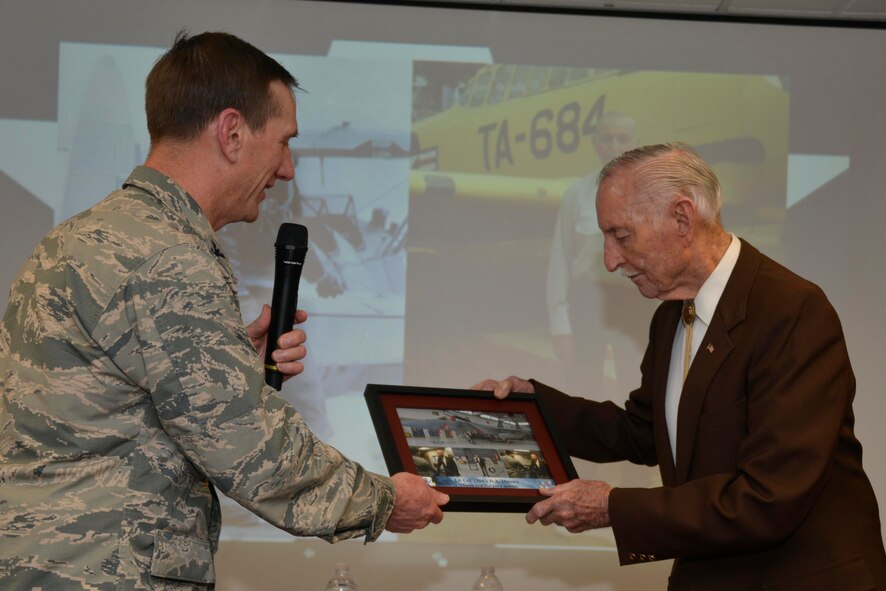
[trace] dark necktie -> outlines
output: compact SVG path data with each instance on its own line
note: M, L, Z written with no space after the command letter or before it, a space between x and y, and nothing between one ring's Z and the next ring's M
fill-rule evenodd
M685 333L685 339L683 363L683 379L684 383L691 363L692 343L692 336L693 324L696 317L694 303L692 300L684 300L682 310L682 321L684 325Z

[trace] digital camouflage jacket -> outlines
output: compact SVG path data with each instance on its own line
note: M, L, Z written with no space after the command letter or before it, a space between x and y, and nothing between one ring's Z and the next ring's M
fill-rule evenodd
M361 536L370 542L380 535L394 504L391 480L368 472L316 438L289 404L264 382L262 365L242 324L231 267L216 246L213 230L194 199L156 170L139 166L120 189L89 210L59 225L40 243L15 280L0 331L0 584L3 588L84 589L206 589L214 584L213 554L217 548L221 523L216 488L274 525L293 534L334 541Z

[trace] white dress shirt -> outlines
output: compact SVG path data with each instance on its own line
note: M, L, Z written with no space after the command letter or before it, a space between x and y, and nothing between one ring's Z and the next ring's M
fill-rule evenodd
M741 243L735 235L731 234L732 240L724 255L700 289L694 300L695 310L695 317L692 327L692 334L690 364L703 340L723 291L738 259ZM676 452L678 409L683 386L683 365L686 331L682 321L679 321L673 343L666 391L665 414L672 455L676 463Z

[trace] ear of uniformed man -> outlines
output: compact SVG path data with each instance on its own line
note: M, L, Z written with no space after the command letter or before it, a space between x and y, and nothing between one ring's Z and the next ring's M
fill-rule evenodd
M586 530L606 527L610 527L609 506L609 495L612 488L609 484L599 481L579 480L577 479L554 487L538 489L540 494L548 498L535 504L526 516L526 521L531 524L540 522L544 525L556 524L562 526L572 533L578 533Z
M424 479L414 474L404 472L400 472L391 477L396 493L394 508L384 528L394 533L409 533L417 529L422 529L430 523L438 524L443 520L443 513L440 507L449 502L449 496L430 487Z
M304 366L301 361L306 355L306 332L301 329L294 329L281 335L278 340L278 349L273 352L273 358L277 365L278 370L284 375L284 381L304 371ZM247 333L260 358L264 360L271 317L271 310L269 305L265 304L262 308L260 315L246 327ZM302 324L307 320L308 316L304 310L297 310L294 319L294 324Z
M530 393L535 393L534 385L527 380L512 375L502 380L486 379L472 386L471 389L476 390L489 390L493 391L495 397L499 399L505 399L511 392Z

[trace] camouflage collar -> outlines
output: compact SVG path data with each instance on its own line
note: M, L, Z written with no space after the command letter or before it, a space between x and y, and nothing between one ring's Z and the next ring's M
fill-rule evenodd
M194 233L204 239L213 252L220 253L213 230L208 219L196 201L181 187L171 179L155 169L145 166L137 166L123 184L124 189L127 185L137 187L147 192L155 198L165 207L181 216L186 225L190 227Z

